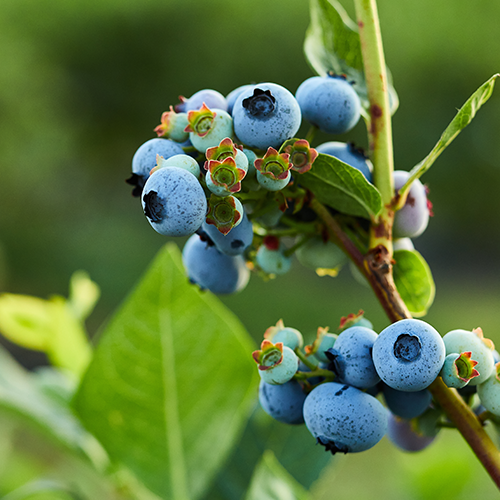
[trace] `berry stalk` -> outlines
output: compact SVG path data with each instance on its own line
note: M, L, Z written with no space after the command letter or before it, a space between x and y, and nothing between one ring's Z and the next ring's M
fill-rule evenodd
M394 192L393 172L394 168L392 134L391 118L388 93L387 74L384 55L377 8L375 0L354 0L363 58L364 69L370 106L367 122L369 145L369 155L374 167L373 178L374 183L382 195L383 210L377 221L372 226L370 237L370 248L374 249L380 245L387 249L389 261L392 255L392 222L394 215L391 205Z

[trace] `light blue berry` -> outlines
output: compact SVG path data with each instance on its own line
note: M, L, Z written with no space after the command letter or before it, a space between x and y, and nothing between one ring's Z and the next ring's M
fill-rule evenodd
M204 102L208 108L212 109L216 108L227 112L227 101L225 97L219 92L215 90L209 89L205 89L199 91L194 94L185 102L184 110L187 114L187 112L193 110L199 110L202 106Z
M272 385L261 380L259 387L259 401L264 411L273 418L278 421L283 423L295 425L304 423L303 412L303 406L306 396L298 382L293 380L281 385Z
M329 76L323 77L317 76L309 78L300 85L295 94L304 118L324 132L332 134L343 134L352 129L359 121L361 109L360 99L350 83L342 76Z
M298 369L298 359L293 350L286 346L283 347L282 359L280 363L269 367L259 365L259 374L262 380L268 384L275 385L284 384L293 378Z
M333 453L340 452L344 453L365 451L379 442L386 432L387 428L387 411L377 399L353 387L329 381L318 386L311 391L304 402L304 418L307 428L320 444Z
M186 170L176 167L169 167L157 170L150 176L145 185L142 194L142 203L144 212L152 227L161 234L168 236L182 236L191 235L200 228L205 218L207 210L207 201L204 191L196 177Z
M248 147L266 150L270 147L279 149L283 142L295 136L301 124L301 115L300 108L294 96L288 90L281 86L273 83L261 83L242 91L237 98L233 108L234 131L239 140Z
M250 276L250 272L246 265L245 261L240 255L236 256L230 256L220 253L215 246L208 243L195 234L189 238L184 247L182 252L183 262L187 272L190 281L198 285L202 289L207 289L216 294L229 294L237 292L243 289L248 283Z
M437 331L430 325L420 320L412 319L404 319L390 325L380 333L374 344L372 354L375 367L381 379L388 385L397 390L410 392L424 390L436 379L443 365L445 357L445 346L443 340Z
M337 375L339 383L344 383L362 389L375 386L380 380L372 360L372 351L373 345L377 337L377 333L371 329L360 326L353 326L343 331L338 337L335 342L334 347L328 350L330 360L332 360L333 370Z

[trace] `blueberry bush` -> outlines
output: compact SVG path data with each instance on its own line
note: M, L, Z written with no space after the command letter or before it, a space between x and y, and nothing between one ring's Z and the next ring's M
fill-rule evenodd
M29 374L4 350L0 350L0 404L6 437L14 426L39 435L57 448L54 467L5 494L6 499L50 498L107 499L312 499L309 489L316 479L330 471L331 455L357 454L377 447L385 435L400 450L426 453L443 428L454 429L463 437L495 485L500 489L500 455L496 430L500 423L500 353L477 325L439 332L423 318L433 303L436 288L430 267L411 241L425 232L434 212L422 177L492 95L498 73L482 84L460 108L427 156L410 170L395 170L391 122L400 102L385 61L375 0L354 0L356 23L335 0L310 0L310 23L304 42L305 57L315 75L304 80L293 94L284 82L247 82L225 96L215 89L202 89L168 106L152 129L156 135L137 147L128 183L151 227L162 236L183 238L182 253L173 242L166 243L118 311L104 323L96 342L90 343L84 325L100 297L99 287L83 271L73 274L68 298L54 296L46 300L7 292L0 296L0 332L14 344L45 353L51 365ZM243 292L251 279L268 281L293 272L294 260L321 276L336 276L343 267L350 269L353 279L370 287L388 319L384 327L376 330L361 308L338 319L338 327L311 325L314 336L285 324L287 308L276 300L276 323L265 330L257 346L239 319L216 296ZM368 147L364 149L337 137L349 131L364 121Z

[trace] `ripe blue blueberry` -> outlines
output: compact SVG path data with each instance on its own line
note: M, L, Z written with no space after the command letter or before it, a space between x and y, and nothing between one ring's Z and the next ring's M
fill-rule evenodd
M373 361L378 374L385 383L396 390L411 392L425 389L436 379L443 365L445 357L445 346L443 340L437 331L430 325L420 320L412 319L404 319L390 325L380 333L373 347Z
M182 236L191 235L200 228L205 218L207 210L207 202L205 194L199 182L194 175L183 169L175 167L157 169L148 179L144 187L142 195L142 203L144 212L152 227L161 234L168 236Z
M359 170L369 182L372 182L372 173L373 167L371 163L364 154L362 150L355 147L353 143L346 143L331 141L332 142L327 142L320 145L315 148L317 152L335 157L345 163Z
M361 109L360 99L350 83L342 76L328 76L324 77L316 76L304 81L297 90L296 97L304 118L324 132L332 134L343 134L352 129L359 121Z
M288 424L304 424L303 407L306 395L297 381L291 380L285 384L277 385L269 384L261 380L259 387L259 401L264 411L276 420Z
M383 384L382 389L387 406L391 412L399 417L406 419L411 419L422 415L430 405L432 398L431 393L426 389L419 391L411 392L399 391Z
M216 247L203 240L196 234L190 237L185 245L182 253L183 261L185 267L190 281L198 285L202 289L207 289L216 294L228 294L237 292L243 289L247 284L250 277L250 273L242 256L231 256L225 255L218 251Z
M236 101L239 96L242 92L247 90L254 86L251 84L248 84L238 87L232 91L226 96L227 106L227 112L232 115L233 108Z
M426 436L415 431L410 421L402 419L389 413L387 436L392 443L399 448L405 451L412 452L421 451L432 443L436 436Z
M147 141L138 148L132 159L132 176L126 182L134 186L132 194L138 198L141 194L145 183L149 176L151 171L156 165L158 155L164 158L165 160L175 155L184 154L182 147L178 144L170 139L155 138Z
M418 178L411 185L405 205L394 214L393 234L394 238L415 238L424 232L428 225L430 213L426 190L425 187ZM394 171L394 186L396 191L400 189L406 182L410 176L410 173L406 171Z
M328 382L315 387L306 398L304 405L304 418L307 428L320 444L333 454L337 452L347 453L364 451L374 446L385 435L387 428L387 411L377 399L353 387L333 382Z
M253 229L252 224L249 220L245 212L244 211L241 223L234 227L226 234L219 231L215 225L203 222L201 229L206 233L220 252L231 256L243 254L247 248L251 245L253 238Z
M197 92L185 101L184 108L184 113L193 110L199 110L202 106L204 102L210 109L216 108L227 112L227 101L225 97L219 92L215 90L209 89L205 89Z
M336 340L333 347L327 351L327 356L331 362L331 368L337 376L336 380L340 383L344 383L362 389L372 387L380 382L380 378L375 369L372 359L372 349L377 336L376 332L368 328L360 326L353 326L343 331Z
M237 98L233 108L234 131L239 140L248 147L266 150L270 147L278 149L284 141L294 137L301 124L301 115L300 108L295 98L288 90L281 86L273 83L261 83L242 91Z

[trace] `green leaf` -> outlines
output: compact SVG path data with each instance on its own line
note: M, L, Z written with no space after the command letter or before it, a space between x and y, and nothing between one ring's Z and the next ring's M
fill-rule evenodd
M306 34L304 49L307 61L313 70L322 77L331 71L337 74L344 74L355 83L353 87L360 97L362 106L365 111L365 118L368 114L369 104L363 66L360 39L356 24L350 18L342 6L335 0L310 0L310 10L311 22ZM388 71L390 101L392 115L396 110L399 103L396 91L391 84L390 72Z
M402 197L409 189L412 182L422 176L429 169L444 150L467 125L471 123L477 112L481 107L490 97L493 91L496 79L500 76L500 74L495 74L486 82L471 96L457 113L443 133L435 146L427 156L410 171L410 176L404 186L398 191Z
M380 193L363 175L359 170L329 155L319 154L309 171L297 177L299 183L310 190L319 201L345 214L362 217L367 219L374 218L379 214L382 208L382 202Z
M92 436L86 432L62 398L60 400L47 396L43 388L37 386L37 378L25 371L4 349L0 347L0 410L16 417L16 420L33 428L54 442L81 456L86 456L98 468L103 468L106 464L107 459L104 452Z
M91 357L91 349L82 323L75 315L64 298L55 296L49 300L45 300L29 296L9 294L2 294L0 298L0 330L4 336L13 342L27 348L46 352L51 362L55 365L66 369L78 376L86 369Z
M243 498L250 484L252 473L265 450L270 449L290 475L305 488L309 489L313 483L318 479L323 469L335 459L331 454L325 453L323 448L318 446L315 440L304 425L289 425L278 422L266 414L259 406L252 416L242 437L235 450L221 469L209 492L205 495L206 500L233 500Z
M433 302L435 294L435 284L429 266L420 253L415 250L399 250L394 253L394 278L397 289L411 314L416 317L421 317L425 315Z
M311 500L310 496L281 465L272 451L268 450L264 454L254 473L249 491L245 500Z
M136 289L107 326L96 349L94 358L75 398L75 407L87 428L93 432L114 460L129 467L146 486L161 497L174 500L199 498L202 494L239 437L257 390L258 373L251 357L253 343L239 321L209 292L201 292L194 286L189 284L181 263L180 253L176 245L167 245L159 254Z

